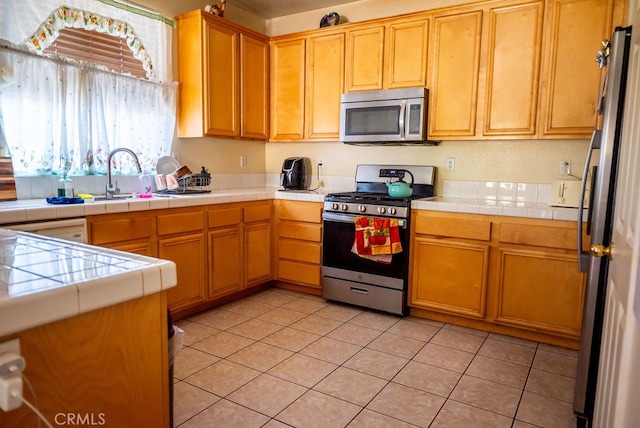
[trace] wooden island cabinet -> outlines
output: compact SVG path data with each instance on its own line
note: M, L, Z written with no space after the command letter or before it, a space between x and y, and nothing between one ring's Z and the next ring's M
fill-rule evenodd
M577 270L576 223L563 221L424 211L413 211L412 256L409 299L412 314L442 321L564 346L577 349L579 342L585 281L585 275Z

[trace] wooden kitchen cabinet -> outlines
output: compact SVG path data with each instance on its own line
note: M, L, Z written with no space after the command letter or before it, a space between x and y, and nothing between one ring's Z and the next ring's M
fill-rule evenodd
M491 231L491 222L486 220L450 219L420 214L415 217L413 246L411 254L413 258L412 285L410 292L410 304L417 307L477 318L484 319L487 290Z
M322 234L322 203L284 200L275 200L276 234L277 238L276 261L276 273L277 286L316 295L321 295Z
M209 299L219 298L252 286L267 282L272 279L271 244L271 200L241 204L228 204L211 207L208 213L209 239Z
M597 125L596 107L598 102L602 72L595 62L596 51L602 48L601 41L610 38L614 25L622 25L621 14L624 9L624 1L612 0L553 0L548 2L546 32L543 49L544 58L541 87L540 126L539 135L548 138L588 138Z
M207 276L206 255L205 223L204 210L200 208L182 208L158 214L157 219L158 251L158 257L172 261L176 264L177 278L177 286L167 291L167 302L170 310L178 312L195 305L202 303L206 300L206 280Z
M428 81L429 93L429 138L466 138L475 136L481 38L483 12L479 9L469 11L447 11L435 13L432 19L432 32L429 56L430 60Z
M340 125L340 99L344 86L344 57L345 35L343 31L338 33L307 38L306 66L306 83L305 100L306 104L305 115L305 137L309 140L338 140Z
M400 19L372 25L356 25L347 32L346 54L346 70L345 87L347 92L388 89L408 87L424 87L426 82L427 62L427 51L429 31L429 20L425 17L417 19L413 17L409 19Z
M294 38L279 38L271 42L272 71L271 89L272 93L271 104L272 117L271 128L271 141L319 140L330 141L339 139L340 99L344 85L344 55L345 36L344 31L325 30L309 35L301 35Z
M575 245L575 230L562 224L557 225L523 225L515 223L505 222L501 225L499 240L499 256L500 273L498 284L498 309L495 322L503 324L572 337L579 338L581 329L582 311L585 287L585 277L576 268L577 260Z
M138 213L116 214L111 214L87 217L87 225L90 244L153 257L157 256L157 252L155 238L155 217L149 213L143 212Z
M576 223L562 221L426 211L413 211L409 300L412 315L576 349L579 344L584 293L585 275L577 270Z
M180 85L178 116L178 137L196 137L211 136L263 140L267 138L268 118L268 62L267 37L200 10L196 10L178 16L178 69Z
M304 138L305 77L305 54L306 38L300 38L271 41L271 122L270 141L281 141L300 140Z
M483 129L478 132L485 136L527 136L532 139L537 131L536 126L537 122L539 79L544 9L544 1L517 3L513 2L493 7L487 11L488 19L488 46L486 64L487 69L484 110L479 109L478 114Z

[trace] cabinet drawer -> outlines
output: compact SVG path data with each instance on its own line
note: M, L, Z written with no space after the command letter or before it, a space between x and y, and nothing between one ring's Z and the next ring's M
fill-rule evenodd
M208 227L211 228L241 224L242 222L242 207L232 207L234 208L216 209L208 212Z
M322 203L304 202L295 202L287 201L281 203L278 208L278 217L282 220L289 220L316 223L321 223L322 221L321 215L322 209Z
M415 230L417 234L422 234L447 237L488 241L490 240L491 232L491 222L480 220L465 220L424 216L418 215L416 218Z
M281 222L278 229L279 237L284 238L296 239L300 240L316 242L321 242L322 236L322 226L318 224L297 223L287 222Z
M576 248L576 242L577 238L575 229L560 227L533 225L523 225L503 223L500 229L500 234L499 241L502 243L537 246L571 250Z
M244 222L247 223L253 222L260 221L270 220L271 216L271 203L260 204L252 205L244 207Z
M157 222L158 236L189 232L196 231L204 229L204 220L202 211L198 211L194 212L190 212L162 215L157 216Z
M151 217L133 217L102 221L94 221L91 225L91 244L98 245L140 239L149 239L153 234L153 222Z
M319 288L320 286L320 266L284 260L280 260L278 263L278 279L290 282L313 286Z
M321 246L318 244L295 241L284 239L278 241L278 257L293 260L306 262L320 264L321 260Z

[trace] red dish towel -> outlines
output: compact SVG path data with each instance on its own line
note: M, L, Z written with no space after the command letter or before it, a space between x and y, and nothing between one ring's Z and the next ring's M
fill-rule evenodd
M391 263L392 255L402 251L400 239L397 219L393 219L369 217L357 216L355 219L355 237L352 251L359 256L379 262L389 264Z

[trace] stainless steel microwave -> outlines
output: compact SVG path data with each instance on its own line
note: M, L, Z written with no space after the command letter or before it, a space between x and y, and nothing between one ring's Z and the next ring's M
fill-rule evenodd
M369 145L386 144L438 144L427 139L427 110L428 90L422 87L348 93L341 95L340 124L340 138L342 142L349 144L365 144Z

